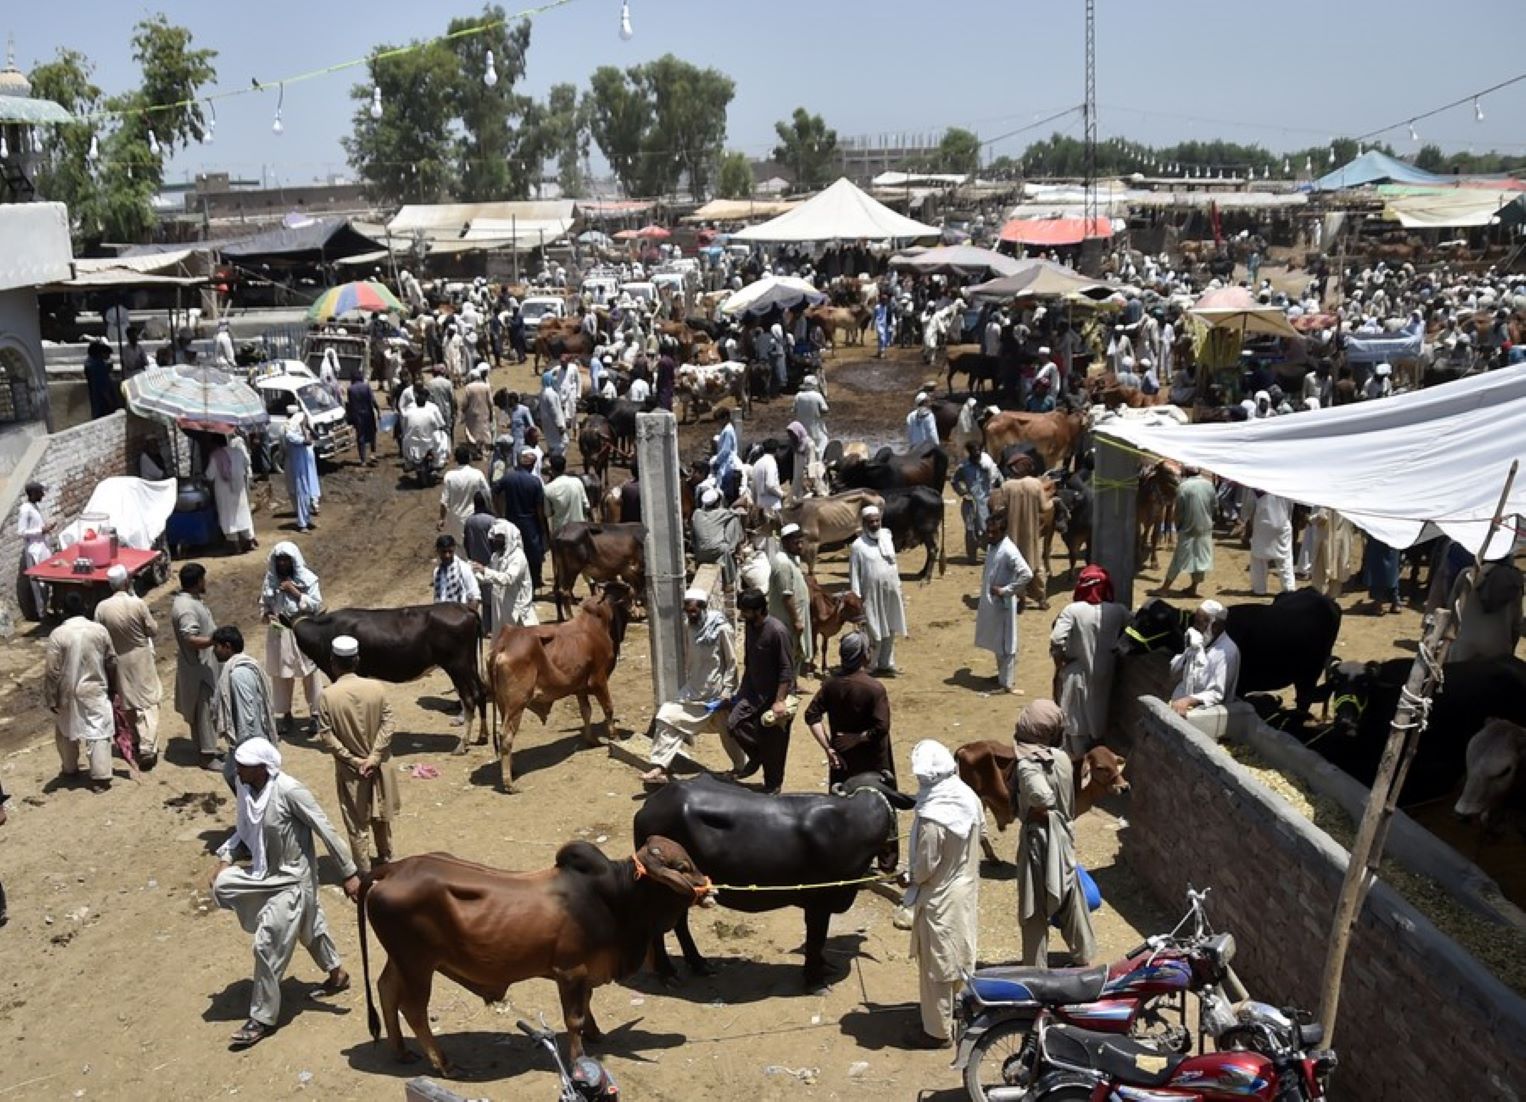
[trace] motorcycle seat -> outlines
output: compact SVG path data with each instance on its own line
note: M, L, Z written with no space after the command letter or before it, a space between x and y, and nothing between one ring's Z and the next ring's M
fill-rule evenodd
M1178 1054L1160 1052L1156 1047L1138 1042L1121 1035L1100 1033L1071 1026L1059 1025L1046 1030L1044 1045L1051 1058L1067 1064L1089 1067L1120 1083L1144 1087L1157 1087L1167 1082L1177 1067L1186 1058Z
M984 1002L1031 1001L1051 1005L1062 1005L1093 1002L1100 999L1108 970L1106 964L1093 967L1060 969L1053 970L1027 967L1005 967L981 969L973 978L973 990Z

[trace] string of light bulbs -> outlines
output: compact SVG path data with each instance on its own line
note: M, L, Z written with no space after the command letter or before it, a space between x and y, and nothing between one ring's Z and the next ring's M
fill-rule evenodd
M1438 107L1419 113L1408 118L1358 136L1360 142L1400 128L1407 128L1411 141L1418 143L1421 139L1416 123L1471 103L1475 121L1481 123L1486 119L1481 100L1487 95L1526 80L1525 72Z

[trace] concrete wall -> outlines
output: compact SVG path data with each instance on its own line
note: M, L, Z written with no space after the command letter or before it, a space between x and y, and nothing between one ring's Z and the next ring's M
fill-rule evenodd
M1122 858L1165 903L1181 903L1187 885L1213 888L1208 907L1216 926L1236 934L1236 967L1255 998L1316 1010L1327 939L1349 853L1236 764L1220 747L1184 723L1158 700L1139 701L1128 768L1133 787L1128 828L1122 835ZM1336 1095L1348 1098L1421 1098L1518 1099L1526 1078L1526 1001L1506 987L1381 881L1370 892L1352 941L1335 1040L1341 1063L1334 1082Z
M36 295L31 286L0 291L0 392L0 424L7 428L30 422L45 424L48 410L48 399ZM5 474L8 466L0 465L0 477Z
M16 530L18 507L24 499L23 487L27 481L40 481L49 488L43 502L46 517L58 519L60 528L75 519L83 509L97 483L104 477L136 473L137 459L147 438L163 431L158 425L119 410L110 416L85 423L63 431L35 439L0 490L0 590L0 624L18 621L17 588L21 563L22 544Z

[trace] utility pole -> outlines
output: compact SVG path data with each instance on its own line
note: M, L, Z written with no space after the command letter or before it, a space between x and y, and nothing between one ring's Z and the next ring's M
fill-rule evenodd
M1084 220L1082 250L1083 262L1088 250L1087 245L1092 236L1099 215L1097 193L1097 112L1096 89L1095 16L1095 0L1086 0L1085 13L1085 87L1084 120L1085 171L1083 212Z

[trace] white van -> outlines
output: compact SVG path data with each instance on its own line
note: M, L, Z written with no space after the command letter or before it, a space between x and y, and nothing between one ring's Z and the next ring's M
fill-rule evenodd
M525 327L532 336L537 329L542 319L548 317L561 318L566 316L566 303L563 297L549 295L539 296L533 295L525 298L521 306L521 312Z
M313 430L315 457L331 459L355 446L354 428L348 423L343 406L307 365L297 360L278 360L261 364L252 371L249 381L259 394L270 417L268 432L271 460L277 471L284 471L284 428L288 406L297 405L304 411Z
M583 280L581 289L583 293L593 305L607 306L617 297L620 286L618 276L598 274L589 276Z
M634 281L621 284L620 290L621 294L639 302L643 302L650 305L657 301L657 293L655 285L648 281Z

